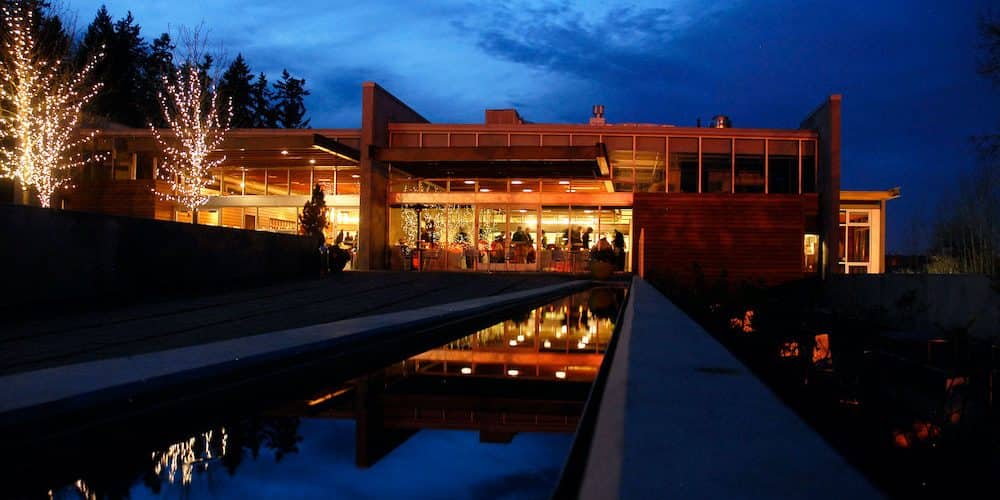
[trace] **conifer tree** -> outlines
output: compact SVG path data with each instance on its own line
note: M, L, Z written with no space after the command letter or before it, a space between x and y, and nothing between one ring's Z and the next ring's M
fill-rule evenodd
M325 199L321 185L316 184L313 189L311 199L304 204L302 212L299 216L300 232L305 235L315 237L319 240L325 241L325 237L323 231L327 224Z
M293 78L287 70L283 70L281 79L274 84L274 107L276 118L276 124L284 128L308 128L310 120L305 118L306 110L303 97L310 95L309 91L305 89L305 80Z
M233 113L231 123L231 128L250 128L254 126L254 115L253 82L254 77L242 54L238 54L221 78L218 89L222 102L231 102Z
M269 88L267 78L265 73L261 72L252 86L251 93L251 105L253 113L252 128L275 128L275 114L271 103L272 93Z
M149 56L149 46L141 36L141 27L135 23L131 11L115 23L103 5L87 29L77 54L78 64L90 59L95 53L103 51L105 55L95 70L95 76L104 86L88 107L88 112L115 122L134 127L140 127L148 123L143 103L149 94L148 83L144 70Z

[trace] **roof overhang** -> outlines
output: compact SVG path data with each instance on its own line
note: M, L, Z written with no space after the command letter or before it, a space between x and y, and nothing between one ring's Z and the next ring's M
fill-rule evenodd
M890 189L882 191L840 191L840 202L876 201L884 201L899 198L901 195L901 187L895 187Z
M483 178L506 177L568 177L585 178L608 177L610 172L607 150L603 143L588 146L487 146L465 147L401 147L381 148L373 147L372 156L375 160L387 162L413 175L424 177L479 177Z

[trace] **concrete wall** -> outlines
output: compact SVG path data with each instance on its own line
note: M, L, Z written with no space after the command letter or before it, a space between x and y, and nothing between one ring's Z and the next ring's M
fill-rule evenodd
M979 338L992 338L1000 335L1000 296L988 277L979 275L890 274L880 275L835 275L826 284L826 292L835 313L874 320L882 327L895 330L945 334L952 330L969 326L969 334Z
M0 311L10 314L22 309L43 307L47 304L58 304L60 309L82 303L103 303L180 293L192 293L244 283L261 282L315 275L318 271L318 255L313 242L305 237L141 219L0 204L0 259L4 263L3 280L6 299L0 307Z
M362 92L362 123L360 149L361 153L360 168L361 175L360 218L363 223L360 228L359 236L358 259L359 270L389 269L389 259L387 242L389 229L388 194L388 164L373 159L371 155L371 146L384 147L388 145L389 138L388 123L428 123L425 118L394 96L373 82L364 82Z
M817 164L817 180L820 205L821 251L821 272L824 277L833 274L836 266L839 235L839 201L841 181L841 95L833 94L823 104L801 123L800 128L815 130L819 133Z

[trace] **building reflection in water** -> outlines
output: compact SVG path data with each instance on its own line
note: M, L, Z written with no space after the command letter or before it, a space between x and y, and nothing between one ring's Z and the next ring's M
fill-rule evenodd
M355 463L360 467L369 467L421 429L478 430L481 442L509 443L517 433L534 432L574 433L587 397L614 331L614 321L625 294L625 288L598 288L558 300L430 350L418 354L337 386L323 388L248 417L240 415L204 431L146 454L145 459L116 474L81 480L54 491L57 498L70 491L87 498L107 496L106 492L127 492L138 476L150 491L159 494L165 486L187 488L200 477L220 465L232 476L248 456L256 460L262 447L272 451L276 462L288 453L297 453L302 419L349 419L355 421Z

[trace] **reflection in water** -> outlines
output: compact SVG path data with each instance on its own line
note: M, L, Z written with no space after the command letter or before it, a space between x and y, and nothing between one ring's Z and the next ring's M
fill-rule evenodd
M131 462L113 471L94 464L78 464L80 479L49 492L52 498L93 498L162 495L172 492L187 496L274 496L275 492L242 486L241 479L252 484L288 481L277 464L290 454L298 465L327 462L350 448L350 441L341 437L331 444L323 444L336 421L354 422L354 465L336 463L328 474L343 475L353 484L367 483L382 491L395 479L382 472L370 477L361 471L378 471L377 463L405 443L413 443L404 459L414 485L443 472L439 464L446 441L432 431L424 439L410 439L421 430L476 431L480 443L511 443L519 433L536 433L537 438L526 438L505 446L518 456L531 456L530 461L510 460L500 463L472 448L459 464L477 471L455 475L467 477L469 492L496 488L500 478L518 476L522 465L535 472L519 484L518 496L547 495L557 476L587 396L614 330L613 320L624 299L624 289L601 288L560 299L445 344L391 364L359 378L314 389L288 388L291 399L256 410L249 416L233 415L183 439L176 439L150 452L114 452L119 456L134 456ZM321 478L300 477L278 493L296 496ZM463 488L460 477L447 477L453 488ZM566 433L558 445L546 433ZM257 460L263 449L272 460ZM221 483L229 486L229 494L218 488ZM225 477L213 473L213 469L225 471Z

